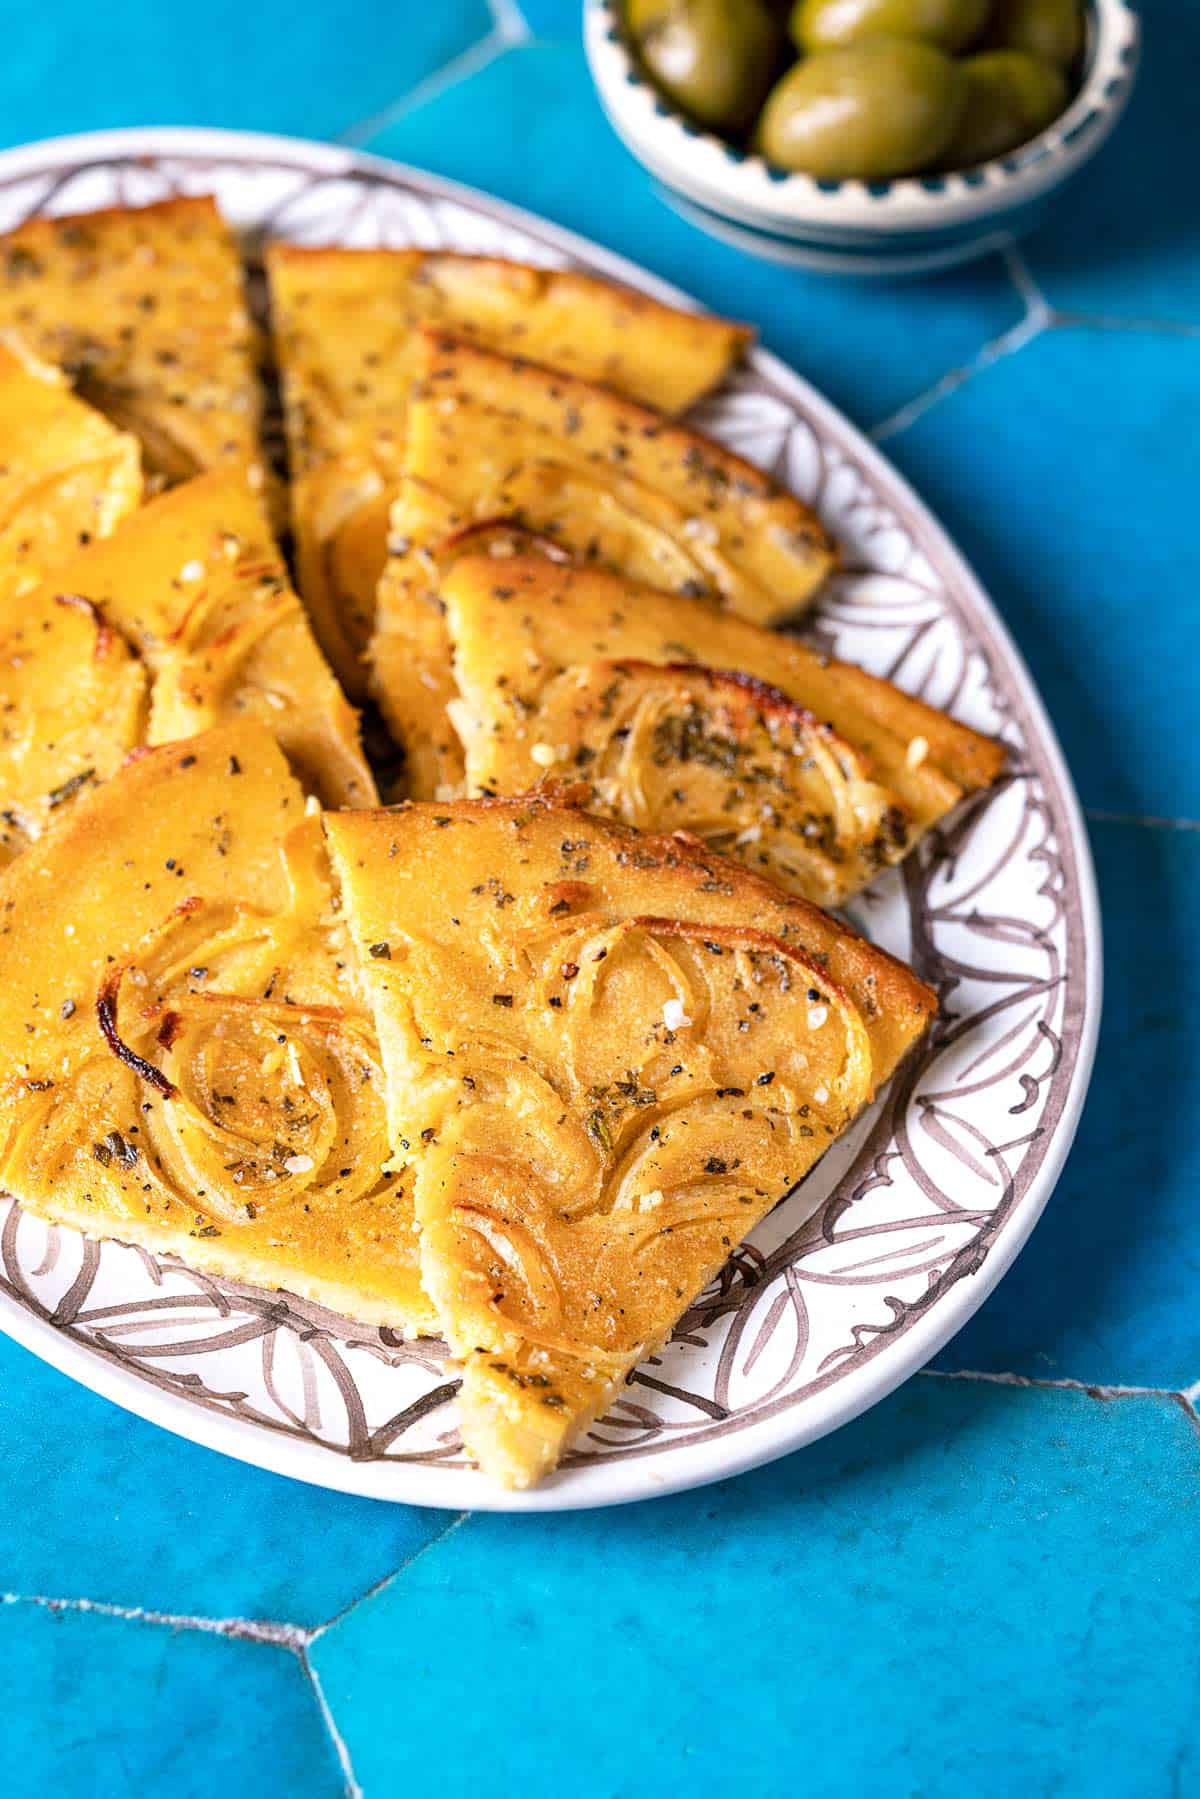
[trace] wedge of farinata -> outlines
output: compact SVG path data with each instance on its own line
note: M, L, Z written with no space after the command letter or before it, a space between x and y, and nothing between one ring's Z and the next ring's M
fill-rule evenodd
M496 555L451 544L439 562L439 575L460 698L452 704L452 721L464 746L468 794L513 795L546 785L582 784L585 805L643 830L689 830L787 889L824 906L839 904L903 854L971 789L990 784L1003 764L1004 748L876 678L742 619L714 614L703 602L642 587L602 572L522 552L501 533L489 542Z
M261 345L246 304L243 271L233 234L210 197L177 197L142 208L113 208L75 216L36 217L0 238L0 331L14 330L36 354L67 371L81 396L141 441L146 475L170 484L216 467L235 467L274 504L276 492L264 463L261 439L263 401L259 372Z
M83 796L59 828L26 851L0 881L0 1183L36 1214L94 1236L116 1238L238 1280L290 1289L360 1319L416 1330L434 1323L418 1274L411 1199L405 1179L384 1172L389 1153L382 1078L373 1021L344 971L350 954L335 912L321 830L271 734L248 721L139 754L104 786Z
M359 743L358 720L325 662L270 532L264 511L236 471L217 471L174 488L129 517L111 538L88 546L57 568L40 595L48 608L64 598L91 609L94 618L126 641L145 662L153 685L144 741L156 744L187 736L230 718L257 717L269 726L307 787L328 804L357 805L374 801L374 783Z
M412 1165L423 1280L461 1370L463 1439L484 1470L508 1486L527 1487L554 1466L575 1435L604 1409L637 1362L655 1350L742 1238L839 1137L926 1028L936 1002L912 973L822 913L684 838L642 836L570 808L531 800L439 804L328 816L327 831L365 992L374 1008L386 1077L393 1151Z
M0 343L0 602L7 601L35 586L47 573L89 541L107 536L141 500L142 480L138 444L134 438L115 429L102 415L74 396L61 373L24 351L15 339Z
M423 323L440 324L469 339L589 379L666 412L683 411L715 386L750 339L749 330L726 321L678 310L630 289L576 271L536 268L496 258L417 249L363 250L272 245L267 253L274 331L283 386L299 583L321 642L348 692L359 698L366 687L363 658L374 619L376 590L386 557L388 511L401 483L410 389L418 358L417 328Z
M374 691L389 723L408 753L412 795L425 799L461 777L461 752L444 712L454 690L434 553L449 533L499 517L548 536L571 554L663 588L705 597L712 605L764 623L806 606L835 562L835 549L812 511L754 467L692 431L594 385L427 330L409 413L404 478L391 517L388 563L379 587L377 625L370 653Z

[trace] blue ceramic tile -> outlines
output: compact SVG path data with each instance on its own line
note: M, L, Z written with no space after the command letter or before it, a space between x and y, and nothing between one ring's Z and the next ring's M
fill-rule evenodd
M491 14L485 0L418 6L366 0L352 8L262 0L252 7L221 0L179 11L138 0L133 5L103 8L68 2L24 10L8 34L0 69L0 145L85 129L134 124L205 124L329 137L392 103L491 28Z
M1113 137L1072 188L1051 219L1025 246L1030 265L1054 306L1107 316L1145 318L1200 324L1200 234L1196 229L1195 106L1200 70L1200 9L1189 0L1138 0L1143 20L1143 63L1128 111Z
M317 1624L399 1567L400 1577L319 1639L313 1652L367 1799L383 1799L425 1774L448 1799L489 1784L529 1799L648 1799L694 1786L709 1799L847 1799L882 1789L901 1799L1091 1799L1100 1794L1200 1794L1200 1763L1189 1726L1200 1669L1195 1548L1200 1444L1180 1407L1156 1398L1100 1402L1080 1393L923 1378L834 1438L740 1481L645 1507L534 1519L474 1518L446 1536L447 1516L376 1505L282 1481L159 1433L0 1340L0 1590L79 1597L171 1612ZM1191 450L1200 403L1200 344L1177 336L1057 331L974 378L887 445L945 518L1004 609L1052 706L1086 802L1104 810L1200 817L1200 754L1193 741L1197 568ZM1057 1196L1017 1266L942 1363L1105 1384L1180 1385L1200 1378L1196 1052L1200 983L1192 950L1200 833L1094 823L1107 930L1107 1013L1094 1089ZM579 0L518 0L536 42L400 117L370 145L485 188L583 231L763 329L764 340L863 423L874 424L972 358L1020 316L1014 289L996 260L933 281L890 286L829 281L754 262L678 219L606 126L579 50ZM158 1798L335 1799L345 1786L300 1663L283 1648L17 1604L0 1609L0 1650L10 1671L2 1790L18 1799ZM387 109L490 28L486 0L427 5L209 7L176 22L144 4L100 14L69 3L22 14L0 71L0 144L108 123L205 122L332 136ZM1184 166L1200 52L1200 11L1177 0L1148 0L1142 81L1125 125L1027 253L1054 307L1111 317L1200 323L1200 248ZM464 1705L461 1670L479 1672Z
M7 1799L124 1799L131 1794L170 1794L172 1799L257 1799L266 1794L288 1795L288 1799L342 1799L344 1784L311 1688L297 1658L287 1649L89 1614L11 1605L0 1608L0 1656L10 1673L5 1711L3 1789Z
M618 141L600 110L581 49L574 45L513 48L473 76L402 116L366 147L480 187L589 236L669 279L716 310L728 310L756 324L765 342L862 423L873 425L954 368L969 362L985 343L1017 322L1022 310L998 258L928 283L878 284L811 276L763 263L719 243L677 216L656 193L648 176Z
M1092 1088L1072 1154L1047 1211L1020 1259L988 1302L938 1359L938 1367L1011 1371L1094 1383L1183 1387L1200 1379L1200 1242L1196 1227L1196 1197L1200 1190L1200 1076L1193 1044L1200 1010L1200 969L1194 953L1196 897L1200 890L1200 832L1093 821L1091 831L1100 882L1107 952L1104 1021Z
M1200 741L1196 729L1195 681L1200 649L1200 535L1196 528L1196 420L1200 413L1200 340L1154 333L1063 328L1047 332L970 380L885 445L957 538L1007 619L1035 675L1061 737L1084 803L1107 811L1200 818Z
M472 1518L315 1645L315 1665L366 1794L384 1796L425 1777L448 1799L490 1788L534 1799L648 1799L692 1789L711 1799L848 1799L867 1793L996 1799L1197 1792L1200 1770L1192 1723L1200 1650L1195 1623L1200 1577L1193 1551L1200 1504L1200 1444L1182 1409L1169 1399L1098 1401L1073 1391L1021 1389L922 1377L864 1419L780 1464L707 1491L601 1514Z
M404 1562L447 1525L446 1515L358 1499L284 1480L203 1449L145 1423L72 1382L4 1338L0 1338L0 1501L7 1522L0 1536L0 1592L90 1599L175 1613L262 1618L311 1626L323 1621Z

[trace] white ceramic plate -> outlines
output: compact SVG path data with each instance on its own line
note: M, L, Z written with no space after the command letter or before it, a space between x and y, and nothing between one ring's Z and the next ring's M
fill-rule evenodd
M809 625L818 641L1008 742L1011 767L997 792L975 801L854 906L855 922L939 989L944 1009L932 1038L852 1132L769 1217L687 1315L669 1348L643 1368L558 1474L528 1496L501 1494L465 1463L456 1431L452 1381L439 1344L408 1344L290 1297L219 1282L114 1243L99 1245L25 1215L10 1201L0 1235L0 1327L80 1382L177 1433L263 1467L334 1488L404 1502L460 1508L550 1509L624 1502L712 1481L792 1451L864 1411L928 1360L982 1302L1016 1256L1051 1193L1075 1130L1093 1059L1101 1000L1101 942L1093 870L1076 800L1050 725L1022 662L986 596L934 520L882 457L821 396L772 357L759 353L697 417L704 428L771 470L817 508L844 547L846 568ZM30 215L212 191L236 224L311 243L443 245L595 269L678 301L675 291L591 244L478 195L379 159L297 141L211 131L154 129L64 139L0 156L0 230Z

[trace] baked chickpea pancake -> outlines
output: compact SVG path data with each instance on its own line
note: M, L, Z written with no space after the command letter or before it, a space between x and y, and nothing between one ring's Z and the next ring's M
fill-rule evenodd
M74 396L61 372L24 351L16 339L0 340L0 603L36 585L56 565L89 541L106 536L140 503L142 492L140 453L136 438L115 429L101 414Z
M846 1129L926 1028L936 1002L909 971L827 916L682 836L643 836L569 807L529 800L450 802L327 816L326 826L364 992L374 1010L386 1076L391 1140L398 1163L411 1164L423 1279L460 1370L463 1441L489 1476L525 1488L549 1471L642 1359L654 1351L740 1241Z
M172 484L213 467L235 467L275 504L262 451L261 344L246 304L243 271L234 235L210 197L179 197L141 208L114 208L72 216L34 218L0 238L0 331L15 331L33 352L67 372L80 395L141 442L146 476Z
M54 1222L180 1258L191 1266L267 1287L285 1286L358 1319L414 1330L434 1322L418 1276L411 1198L404 1177L391 1174L382 1077L373 1022L345 972L349 953L334 905L320 824L269 732L249 720L137 755L105 785L85 795L55 832L30 847L0 880L0 1182L28 1209Z
M463 337L592 380L668 413L685 410L717 384L751 339L748 329L724 320L677 310L636 291L572 270L549 270L491 257L422 250L312 248L276 243L267 252L275 343L283 384L299 583L322 644L348 692L359 698L365 690L363 658L374 618L376 590L386 557L388 511L399 487L405 448L410 388L417 363L417 329L423 322L444 326Z
M813 512L756 468L700 435L595 385L429 330L423 333L410 409L403 482L391 515L388 561L379 587L376 631L370 651L373 687L380 706L409 757L412 796L425 799L462 778L461 750L444 714L454 688L434 552L450 533L498 518L547 536L569 554L646 583L708 599L712 607L770 623L810 603L837 559L834 547Z
M64 591L85 602L134 649L149 670L151 695L145 742L157 744L188 736L230 718L257 717L271 729L306 786L328 804L359 805L375 800L374 780L360 748L358 720L322 656L271 533L264 509L236 471L215 471L161 494L128 519L111 538L89 545L57 569L43 596L48 605Z
M604 572L536 555L501 530L466 534L439 557L439 579L459 695L450 717L464 747L467 793L511 796L546 785L581 784L587 808L649 831L686 829L789 890L824 906L840 904L904 854L970 790L991 784L1003 766L1003 748L884 682L744 620L714 613L701 601L642 587Z

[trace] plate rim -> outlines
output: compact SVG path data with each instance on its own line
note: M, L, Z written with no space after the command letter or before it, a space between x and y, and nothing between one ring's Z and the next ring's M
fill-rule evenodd
M964 1276L865 1364L800 1405L786 1424L776 1415L747 1425L727 1438L676 1445L666 1473L639 1456L590 1466L585 1482L569 1467L526 1494L485 1487L473 1469L387 1461L357 1462L320 1444L265 1430L152 1387L94 1343L86 1347L0 1292L0 1330L79 1384L173 1434L268 1472L357 1496L446 1510L522 1512L587 1509L666 1496L735 1476L799 1450L869 1410L913 1375L959 1331L1004 1277L1027 1241L1054 1191L1075 1136L1094 1066L1103 1002L1102 923L1093 857L1081 806L1054 727L1030 671L1004 620L950 534L905 477L848 416L777 355L756 345L748 359L773 386L799 393L821 433L853 457L875 491L915 527L921 547L951 574L968 612L985 620L1055 785L1063 819L1060 852L1070 857L1079 912L1083 962L1078 1044L1069 1082L1028 1185L1002 1222L980 1268ZM585 264L668 303L704 311L693 297L635 262L549 219L470 186L369 151L283 135L208 127L151 125L63 135L0 151L0 181L137 155L284 164L331 176L365 172L500 219Z

